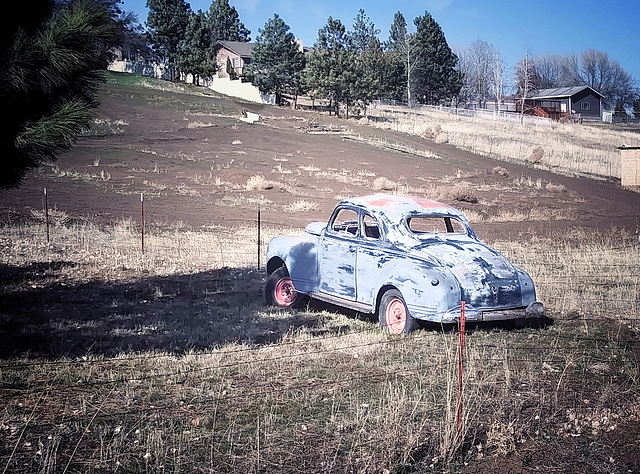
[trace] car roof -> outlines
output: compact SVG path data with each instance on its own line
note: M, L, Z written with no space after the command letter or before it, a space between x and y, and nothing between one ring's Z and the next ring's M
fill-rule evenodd
M380 194L369 195L345 199L340 204L342 205L349 204L358 206L375 213L387 214L390 218L394 215L423 214L430 214L460 216L461 214L458 210L446 204L437 201L398 195Z

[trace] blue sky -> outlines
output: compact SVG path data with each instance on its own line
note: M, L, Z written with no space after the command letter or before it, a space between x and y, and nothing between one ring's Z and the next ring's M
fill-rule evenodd
M494 45L504 58L510 74L527 49L533 56L549 53L564 55L568 53L580 53L590 48L606 52L640 83L640 4L635 0L542 0L526 2L515 0L407 0L396 2L382 1L370 2L346 0L230 0L230 4L236 8L243 23L251 32L252 42L269 18L277 12L297 37L310 46L315 42L318 30L324 26L329 16L339 19L350 30L357 12L361 7L380 30L380 39L386 40L395 11L400 11L413 29L413 19L428 11L441 26L451 48L461 48L480 38ZM146 0L124 0L124 9L136 12L143 24L147 17ZM188 2L193 10L208 10L212 0L192 0Z

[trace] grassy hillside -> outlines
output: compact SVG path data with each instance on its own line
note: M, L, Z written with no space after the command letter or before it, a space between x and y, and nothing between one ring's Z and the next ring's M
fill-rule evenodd
M545 126L525 125L486 118L465 117L453 114L448 111L429 108L410 109L378 105L369 115L367 123L375 126L423 136L450 143L462 149L509 162L525 163L533 167L545 169L562 174L577 175L620 179L620 146L640 146L640 130L623 130L607 124L582 124L566 122L550 122Z

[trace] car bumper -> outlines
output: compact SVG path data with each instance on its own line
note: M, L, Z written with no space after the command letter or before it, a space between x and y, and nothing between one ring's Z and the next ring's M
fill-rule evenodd
M546 315L544 305L540 302L536 301L525 307L507 309L485 310L479 310L475 308L467 306L465 309L465 320L481 322L484 321L498 321L520 319L540 318ZM457 322L460 317L460 306L448 310L441 321L444 323L450 323Z

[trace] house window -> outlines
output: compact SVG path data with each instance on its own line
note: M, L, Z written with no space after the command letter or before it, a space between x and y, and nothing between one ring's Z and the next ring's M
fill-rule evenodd
M236 69L239 69L241 66L241 58L235 57L232 60L233 67Z
M588 102L581 102L580 106L582 111L587 111L591 109L591 104Z

